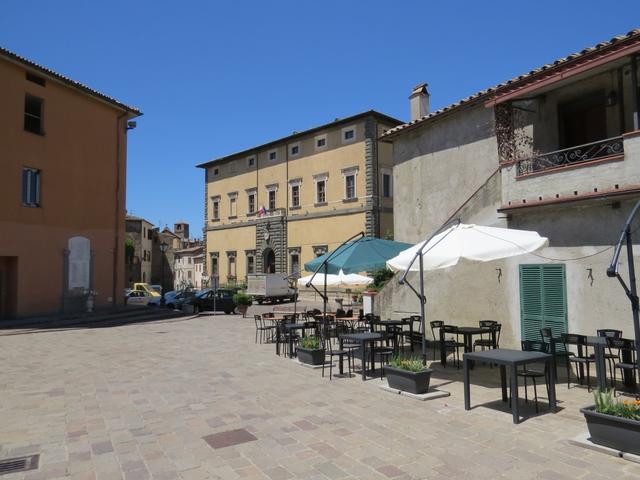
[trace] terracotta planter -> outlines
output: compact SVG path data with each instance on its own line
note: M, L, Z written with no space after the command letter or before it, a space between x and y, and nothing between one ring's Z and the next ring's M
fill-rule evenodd
M297 351L298 362L299 361L306 364L313 365L322 365L325 360L325 349L310 349L299 347L298 346Z
M385 365L384 370L388 381L389 387L395 389L415 394L423 394L428 392L431 374L433 370L426 368L419 372L413 372Z
M595 411L595 406L591 406L579 410L584 414L591 439L594 443L608 447L622 452L640 455L640 421L633 420L601 413Z
M239 305L238 304L237 309L241 315L242 313L243 319L245 316L249 306L247 305Z

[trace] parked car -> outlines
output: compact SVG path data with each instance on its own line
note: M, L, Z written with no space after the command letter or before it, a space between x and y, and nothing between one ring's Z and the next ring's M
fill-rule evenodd
M215 290L209 289L204 289L191 298L187 299L184 303L189 304L194 306L194 312L203 311L222 311L227 314L233 313L236 309L236 305L233 301L234 290L222 289Z
M150 284L146 283L139 282L133 284L133 290L138 291L144 291L148 293L152 296L156 296L159 297L160 293L154 290Z
M141 290L131 290L125 297L125 303L128 305L148 305L153 296L149 293L145 291Z
M178 291L169 291L171 292L167 292L164 294L165 302L165 306L172 299L177 295ZM160 306L162 296L157 296L159 297L154 297L149 301L149 305L152 306Z
M150 287L151 289L159 294L161 294L162 290L162 286L160 285L150 285Z

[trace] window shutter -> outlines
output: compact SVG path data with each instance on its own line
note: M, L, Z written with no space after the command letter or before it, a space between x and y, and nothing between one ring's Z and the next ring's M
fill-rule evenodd
M29 202L28 196L29 182L29 170L23 168L22 173L22 203L24 204L28 204Z
M521 336L523 340L540 341L540 336L539 331L543 323L543 311L542 298L540 294L542 289L542 274L540 265L520 265L520 292L521 314Z
M567 331L566 276L564 264L541 264L539 265L520 265L520 291L522 340L541 341L540 328L551 328L553 337L558 337Z
M544 326L552 329L553 337L558 337L563 333L567 333L567 315L565 266L561 264L552 264L550 265L543 265L542 274L543 319Z

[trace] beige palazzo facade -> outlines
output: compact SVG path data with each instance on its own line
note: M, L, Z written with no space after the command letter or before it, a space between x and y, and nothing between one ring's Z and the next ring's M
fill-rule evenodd
M216 279L220 284L243 283L249 273L276 273L301 274L304 263L336 247L347 238L360 232L377 237L393 236L393 184L391 146L377 140L385 131L398 125L400 121L375 111L367 111L227 156L197 166L205 170L205 279Z

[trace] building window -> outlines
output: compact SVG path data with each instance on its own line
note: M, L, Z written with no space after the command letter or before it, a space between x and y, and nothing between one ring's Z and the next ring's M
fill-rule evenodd
M325 203L326 201L326 180L318 180L316 183L316 203Z
M251 214L255 213L256 209L256 192L254 191L250 191L252 192L248 192L248 213Z
M300 144L298 143L299 144L295 144L290 147L290 154L291 156L295 156L299 155L300 151Z
M228 261L228 277L234 279L236 278L236 253L234 252L229 252L227 253Z
M44 134L43 127L43 100L39 98L30 95L26 95L25 98L24 125L24 130L41 135Z
M289 273L299 278L300 274L300 248L294 248L289 250L289 261L290 269Z
M212 220L219 220L219 207L220 201L219 197L214 197L216 198L212 198Z
M382 175L382 189L383 197L385 198L389 198L393 196L392 176L390 172L383 172Z
M212 171L212 175L215 177L219 176L219 168L213 168Z
M233 193L235 194L229 194L229 217L237 217L237 194Z
M342 174L344 179L344 200L352 200L357 198L357 176L359 168L357 166L353 166L342 170Z
M268 193L268 209L273 211L276 207L276 190L270 190Z
M253 251L248 251L246 255L247 255L246 260L246 273L249 274L254 274L255 272L255 252Z
M352 199L356 197L355 192L355 174L350 174L352 175L346 175L345 178L345 198L348 199Z
M218 258L217 254L211 254L211 275L216 277L219 273L218 264Z
M349 126L351 127L346 127L342 129L342 141L343 143L347 143L351 142L355 140L355 126Z
M247 158L247 163L248 167L252 167L255 166L255 156L251 156Z
M295 184L291 186L291 207L300 207L300 186L299 184Z
M326 134L324 135L316 136L315 139L315 149L318 150L326 148L327 144L327 136Z
M40 177L41 173L40 170L29 168L24 168L22 172L22 203L25 205L35 207L40 206Z
M270 161L274 161L277 160L277 151L275 150L269 152L268 157Z

